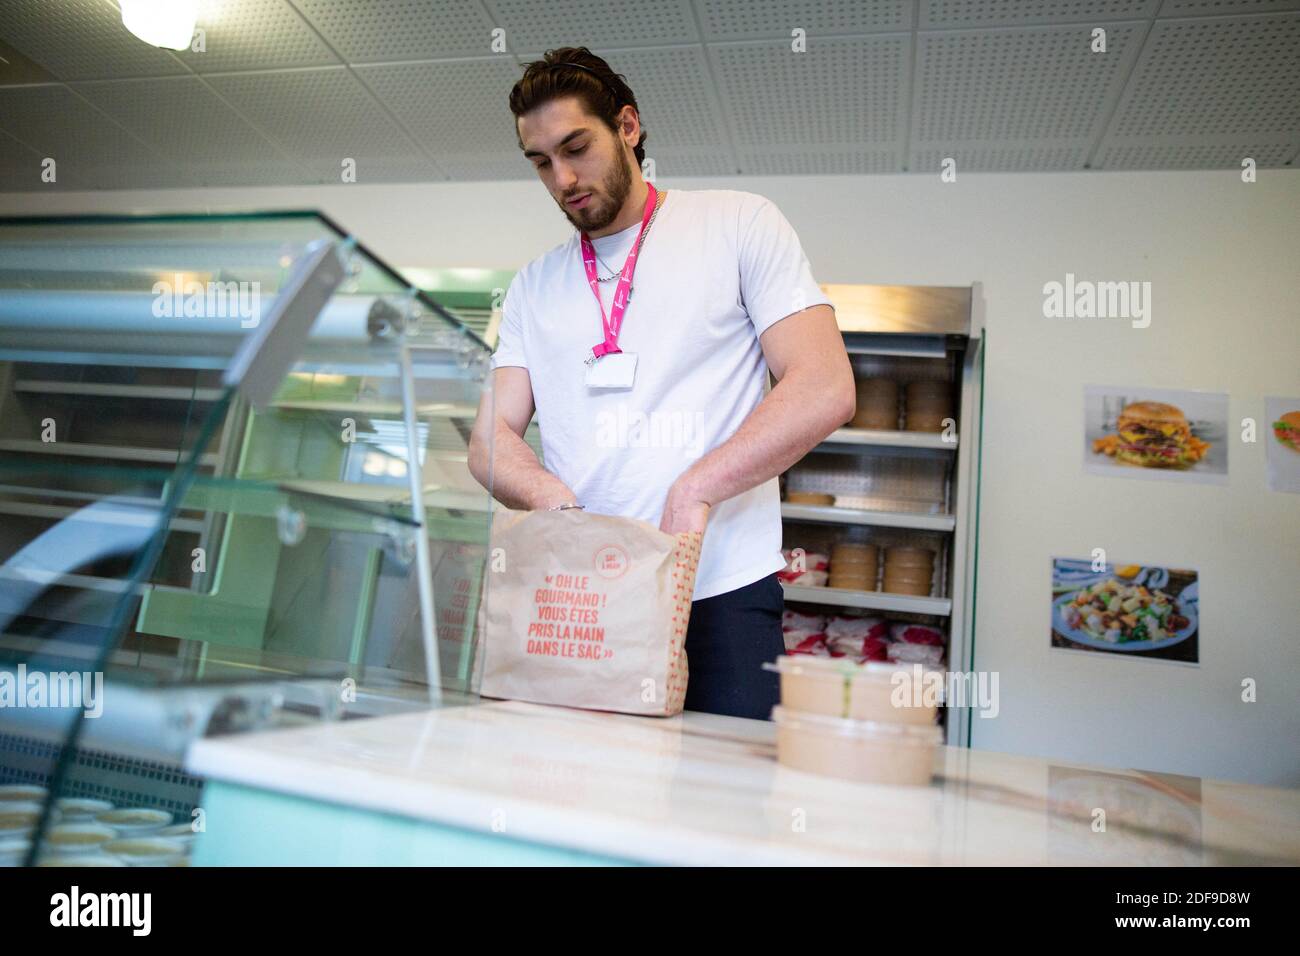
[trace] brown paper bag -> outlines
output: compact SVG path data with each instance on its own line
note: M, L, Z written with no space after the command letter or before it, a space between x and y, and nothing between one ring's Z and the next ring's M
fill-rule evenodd
M486 621L481 692L484 696L645 715L672 716L682 711L688 676L685 641L702 536L699 532L670 535L644 521L567 509L560 511L498 511L494 517L485 587Z

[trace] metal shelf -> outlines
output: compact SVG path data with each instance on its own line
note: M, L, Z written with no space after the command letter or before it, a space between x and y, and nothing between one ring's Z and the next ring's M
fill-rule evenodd
M958 448L958 435L953 435L951 440L945 440L941 433L900 430L873 430L853 428L840 428L833 432L823 441L822 445L835 444L933 450L952 452Z
M817 586L783 585L784 597L788 601L899 612L925 614L947 617L951 614L952 602L950 598L922 597L874 591L863 591Z
M73 456L168 464L174 465L191 452L165 449L152 449L68 442L46 442L30 439L0 439L0 451L25 452L57 456ZM213 468L219 459L216 453L205 453L199 456L199 465Z
M0 514L4 514L60 520L78 513L82 508L66 506L0 499ZM172 531L188 532L198 534L204 530L203 521L177 517L168 521L168 528ZM160 504L157 499L131 498L131 502L156 506Z
M12 387L15 392L103 397L125 397L149 400L172 400L214 402L222 397L222 390L214 388L193 388L170 386L145 386L125 384L70 382L51 380L17 380Z
M950 532L954 530L956 523L955 516L947 514L929 514L913 512L880 511L830 506L795 504L784 502L780 505L783 518L821 523L901 528Z

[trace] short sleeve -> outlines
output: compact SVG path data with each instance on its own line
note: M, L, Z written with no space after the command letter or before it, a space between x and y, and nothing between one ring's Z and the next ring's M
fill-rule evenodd
M502 305L502 317L499 325L496 347L491 360L491 369L511 366L527 368L524 349L524 314L520 275L517 274L509 286Z
M776 205L766 198L754 196L755 203L746 203L740 214L739 257L741 298L759 336L783 318L819 304L831 304L814 279L797 234Z

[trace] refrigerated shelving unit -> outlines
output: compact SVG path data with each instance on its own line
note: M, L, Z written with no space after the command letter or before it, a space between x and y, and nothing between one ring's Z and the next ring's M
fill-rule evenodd
M946 670L970 671L973 654L974 596L983 355L983 307L979 283L966 287L823 285L834 306L856 378L883 377L904 383L918 379L947 383L957 428L944 433L840 427L783 475L782 514L786 547L827 554L836 540L929 547L936 551L936 569L929 597L817 586L784 585L786 602L810 613L878 611L885 617L934 624L947 632ZM969 708L947 707L944 719L947 744L969 746ZM835 505L794 504L784 500L787 490L834 494Z

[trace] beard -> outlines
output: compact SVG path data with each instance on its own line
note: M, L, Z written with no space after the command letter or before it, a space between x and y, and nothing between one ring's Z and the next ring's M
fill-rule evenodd
M619 158L598 188L591 191L591 197L586 208L570 211L562 198L559 203L561 210L572 225L580 231L589 233L603 229L615 220L630 193L633 181L631 172L626 162Z

